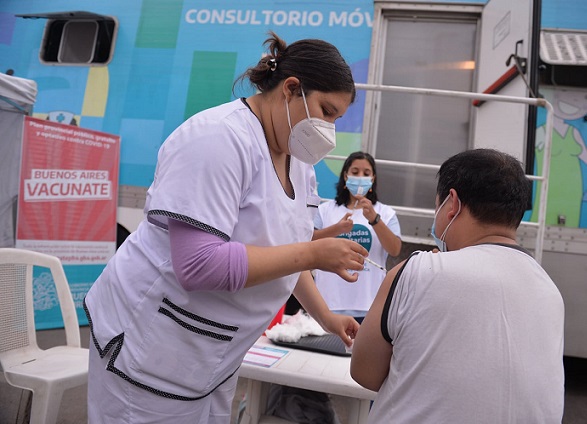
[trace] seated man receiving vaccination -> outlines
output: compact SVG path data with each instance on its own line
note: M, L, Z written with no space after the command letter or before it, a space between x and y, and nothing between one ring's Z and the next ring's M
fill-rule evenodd
M435 218L431 231L440 252L417 252L389 272L361 326L354 344L350 374L360 385L379 392L369 416L369 423L524 423L561 423L564 399L563 341L564 309L562 298L553 281L531 255L516 243L516 232L531 197L531 186L519 162L511 156L492 149L476 149L460 153L445 161L438 172Z

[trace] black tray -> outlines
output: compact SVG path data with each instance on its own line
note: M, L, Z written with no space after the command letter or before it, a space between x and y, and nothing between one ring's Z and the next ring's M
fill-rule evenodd
M303 337L297 342L286 342L270 340L276 345L285 347L311 351L341 356L351 356L351 354L346 351L345 346L341 339L336 335L329 334L322 336L309 336Z

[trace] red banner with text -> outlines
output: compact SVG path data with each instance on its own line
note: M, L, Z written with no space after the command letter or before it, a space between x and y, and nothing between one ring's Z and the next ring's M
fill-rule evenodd
M39 251L57 256L66 264L106 263L115 250L116 236L116 218L120 140L118 136L34 118L26 117L24 130L17 226L17 247Z
M81 307L81 301L97 275L116 250L118 183L120 151L120 136L30 117L26 117L24 122L23 143L17 218L16 247L58 256L63 263L77 307ZM54 303L44 299L39 305ZM84 315L78 312L83 322Z

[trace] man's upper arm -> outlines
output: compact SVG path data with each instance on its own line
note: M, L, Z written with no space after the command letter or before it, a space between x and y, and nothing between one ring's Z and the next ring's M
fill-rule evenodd
M361 326L354 342L351 363L351 376L362 386L375 391L379 390L383 382L388 375L390 362L393 351L393 345L386 341L382 333L382 316L388 295L397 274L403 265L403 262L392 269L386 276Z
M419 252L412 253L408 258L397 265L387 274L366 317L361 326L356 338L351 361L351 375L361 385L377 392L388 375L393 349L393 338L398 329L390 327L390 316L397 317L393 312L398 310L392 306L406 299L399 299L395 289L399 286L403 271L409 260ZM395 334L390 334L391 330Z

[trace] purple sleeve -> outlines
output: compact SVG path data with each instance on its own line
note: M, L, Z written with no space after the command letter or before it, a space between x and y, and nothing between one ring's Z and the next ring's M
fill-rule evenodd
M248 262L245 244L237 242L227 242L217 236L177 220L169 219L169 229L171 252L171 261L176 277L184 289L188 291L201 290L211 290L236 292L244 287L248 274Z

